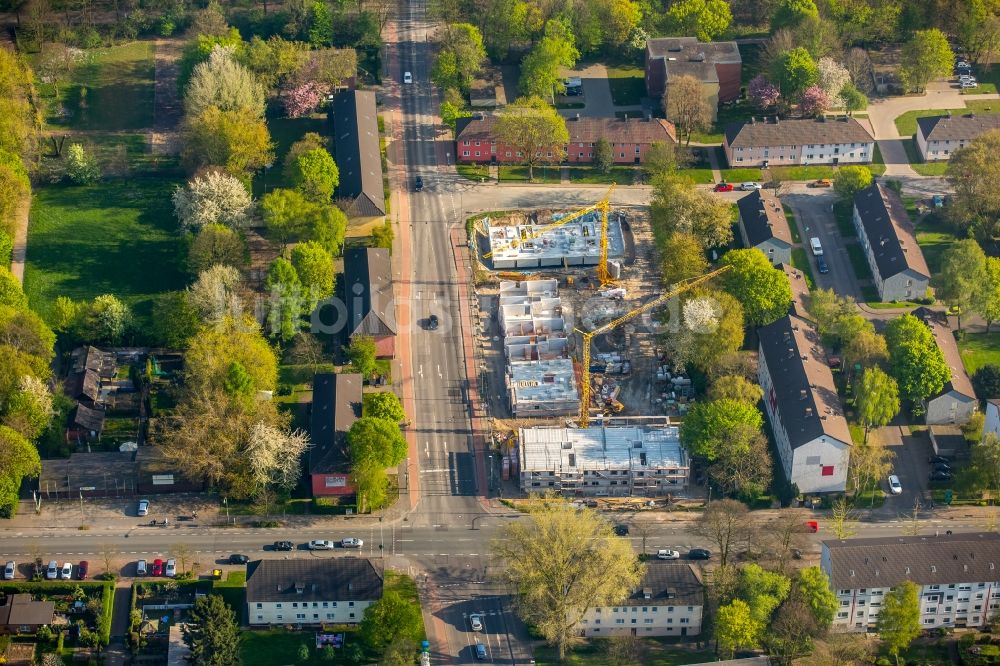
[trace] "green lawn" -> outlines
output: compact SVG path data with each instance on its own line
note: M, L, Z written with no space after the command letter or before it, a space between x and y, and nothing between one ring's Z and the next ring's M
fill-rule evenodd
M715 144L721 144L724 138L723 134L726 126L730 124L745 121L755 114L755 110L748 103L742 102L734 105L719 107L717 118L710 129L705 132L696 132L692 133L691 141L696 143Z
M735 168L731 169L720 169L722 180L737 185L742 182L751 181L760 182L763 178L761 169L757 168Z
M692 179L697 184L710 184L714 183L714 179L712 171L710 167L693 167L691 168L684 168L679 170L680 174Z
M929 213L916 222L916 238L932 275L940 271L941 256L957 239L951 229L937 213Z
M237 616L237 618L241 618L245 610L245 602L246 570L242 571L233 571L229 572L225 580L217 580L213 581L213 592L223 597L227 604L233 609Z
M485 165L461 163L456 165L456 170L459 175L471 180L478 182L483 178L489 178L489 169Z
M154 44L150 41L138 41L111 47L86 50L84 62L76 68L69 83L60 86L58 100L53 96L54 88L44 83L40 88L46 108L46 122L51 126L88 130L119 131L153 127L154 70Z
M914 171L923 176L939 176L944 175L949 161L923 162L914 138L903 139L903 145L907 155L911 167Z
M162 179L134 178L104 182L89 186L48 186L35 189L32 207L24 287L33 308L45 317L56 297L63 295L82 301L108 292L117 295L133 306L142 326L150 311L151 299L161 292L182 289L186 282L184 271L185 243L179 234L170 199L174 182Z
M791 251L791 262L793 266L803 272L807 281L807 286L811 289L815 284L811 266L805 249L801 247L794 247Z
M290 187L291 183L286 182L283 174L284 158L292 144L300 139L308 132L315 132L325 136L329 130L324 116L317 116L298 118L276 117L267 117L267 124L273 141L275 145L275 160L270 169L255 175L254 192L255 196L261 196L265 187L269 191L277 187ZM331 154L335 154L335 149L331 141L328 149Z
M782 204L783 211L789 224L790 232L793 243L801 243L801 238L800 233L794 213L788 205Z
M948 109L930 109L909 111L902 114L895 119L896 129L902 137L913 136L917 130L916 118L948 115L949 111L957 115L971 112L982 113L1000 113L1000 100L969 100L964 108Z
M853 211L853 206L851 202L843 201L837 201L834 205L834 214L840 235L847 238L853 238L858 236L852 219Z
M1000 365L1000 332L992 332L988 333L965 333L963 339L959 340L958 344L966 371L971 374L984 365L991 364Z
M864 251L858 243L849 243L845 245L847 250L852 267L856 277L859 282L872 281L871 271L866 258Z
M589 166L570 166L569 171L569 181L584 184L608 184L615 183L625 185L631 185L644 177L644 173L641 167L629 166L615 166L606 174L599 172L596 168Z
M242 632L241 641L241 666L274 666L284 664L307 664L311 666L322 666L330 663L322 659L322 653L315 648L315 632L311 631L294 632L281 629L258 631L254 630ZM298 660L298 651L304 643L309 648L310 660L302 662ZM345 635L345 643L360 641L355 630L346 630ZM338 660L333 663L347 663L342 657L344 650L338 650ZM337 634L345 630L338 627Z
M687 649L682 646L653 639L641 640L642 654L639 662L645 666L676 666L713 661L715 657L713 651L709 649L700 650L696 648ZM538 666L553 666L557 664L564 666L603 666L609 663L606 647L606 639L592 639L573 651L572 650L562 662L558 661L556 649L549 646L535 647L534 654Z
M536 166L533 171L533 182L544 184L558 184L560 181L560 169L559 165L549 166ZM499 180L503 182L528 182L528 167L524 166L499 166Z
M608 80L613 101L616 106L634 106L641 104L641 99L645 94L645 74L643 68L631 66L608 66L607 70Z
M886 170L886 166L878 144L876 141L874 148L873 162L867 166L874 176L880 176L884 174Z
M909 308L919 307L921 304L911 301L897 301L883 302L875 300L869 300L867 303L868 307L875 309L886 309ZM875 294L875 298L877 298L877 291Z

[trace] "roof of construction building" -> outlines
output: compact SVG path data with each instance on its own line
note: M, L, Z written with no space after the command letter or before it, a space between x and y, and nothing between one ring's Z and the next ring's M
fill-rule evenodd
M575 429L545 427L520 429L519 436L523 472L556 470L571 471L618 469L657 469L684 468L688 466L688 456L680 444L678 427L672 426L660 427L618 426L594 426L584 429Z
M496 220L486 219L488 233L493 260L503 260L557 258L572 256L595 255L600 253L601 213L596 211L584 215L577 219L535 237L530 237L546 225L565 217L568 213L555 213L551 219L537 219L538 224L498 224ZM620 221L617 215L609 213L608 226L608 257L617 257L624 255L624 240ZM530 238L521 242L517 239Z
M560 358L548 360L512 361L509 365L508 378L513 402L518 405L571 401L579 401L579 395L571 359Z

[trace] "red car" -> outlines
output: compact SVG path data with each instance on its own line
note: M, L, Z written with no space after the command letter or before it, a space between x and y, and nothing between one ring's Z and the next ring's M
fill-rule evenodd
M78 566L77 571L77 575L79 580L84 580L87 578L89 566L89 561L81 561Z
M815 533L819 531L819 525L818 521L810 520L805 522L806 527L809 532Z
M715 185L714 192L730 192L734 189L732 185L725 182L721 182Z
M155 576L163 576L163 568L164 564L162 559L155 559L152 564L150 575Z

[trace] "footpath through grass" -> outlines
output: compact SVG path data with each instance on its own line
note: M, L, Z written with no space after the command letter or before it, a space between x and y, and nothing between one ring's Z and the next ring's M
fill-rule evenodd
M901 139L909 162L912 169L920 175L925 176L940 176L945 174L948 164L947 160L932 162L924 162L920 154L914 138L913 137Z

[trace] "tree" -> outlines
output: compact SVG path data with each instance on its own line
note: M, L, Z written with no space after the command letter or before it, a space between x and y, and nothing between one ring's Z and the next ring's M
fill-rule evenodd
M391 253L394 236L394 231L390 221L387 218L382 226L374 228L371 233L371 238L369 246L379 248L383 248L388 249Z
M6 305L19 310L27 309L28 302L20 283L11 273L9 269L5 266L0 266L0 305Z
M922 631L920 620L919 590L916 584L908 580L899 584L885 596L878 618L877 631L882 642L886 645L899 665L899 651L908 646Z
M705 130L710 126L712 119L712 109L705 98L702 83L692 75L683 75L671 79L663 96L663 107L667 118L673 122L686 141L685 146L690 145L691 136L693 132Z
M203 328L191 337L185 357L185 385L193 393L206 393L223 390L232 362L239 362L253 378L253 392L273 390L277 383L277 370L278 362L273 349L262 335L252 319L235 320L231 318L211 327Z
M724 289L742 303L748 323L762 325L770 323L787 314L791 303L791 290L787 277L782 270L774 268L759 249L747 249L731 250L722 257L721 264L732 268L721 276Z
M995 5L987 0L973 0L965 4L965 11L961 13L958 29L959 42L963 49L967 51L973 61L988 68L991 64L994 56L1000 47L1000 19L997 15Z
M783 28L792 28L799 24L805 17L818 17L819 13L814 0L781 0L781 1L771 18L771 31L772 33Z
M763 389L758 385L749 381L744 377L736 375L724 375L715 379L710 386L707 395L708 400L713 401L722 399L737 400L756 405L763 398Z
M647 176L651 178L659 175L672 173L686 161L685 155L680 155L673 142L654 142L650 146L647 152L644 170Z
M644 662L645 651L643 643L637 636L627 635L616 635L609 638L605 645L606 662L612 666L629 666Z
M873 324L860 315L853 315L841 319L838 323L838 337L843 341L841 351L842 359L846 367L853 369L855 365L871 365L885 361L889 358L886 340L883 336L875 332Z
M265 92L263 86L256 81L252 73L237 62L231 50L217 46L212 51L208 60L195 66L191 77L185 89L184 103L185 111L190 117L197 117L209 108L214 107L222 111L245 113L251 117L262 118L265 110Z
M439 114L443 123L451 129L453 137L456 131L458 118L472 117L472 112L465 108L464 99L460 105L446 99L440 105ZM453 91L454 89L448 89Z
M816 65L806 48L798 47L784 52L771 64L771 78L777 84L782 96L788 99L798 98L805 90L816 83L819 77Z
M347 435L347 441L353 462L368 460L377 462L383 468L392 467L398 465L407 457L407 443L400 430L399 422L368 416L364 416L352 425Z
M732 14L728 3L723 0L683 0L672 4L667 12L666 19L672 33L679 34L695 34L700 41L708 42L712 41L727 29L732 21Z
M849 464L849 478L851 482L851 486L856 493L861 493L867 490L874 490L882 480L891 473L894 456L891 450L874 441L863 445L854 447L851 454ZM875 496L873 492L870 500L874 503Z
M1000 493L1000 437L994 432L988 432L983 435L981 442L972 447L972 454L968 470L965 476L971 487L981 492Z
M284 86L279 90L279 98L288 118L297 118L309 115L315 111L326 98L329 88L314 81L305 81L307 82Z
M372 393L366 394L364 402L364 416L368 416L379 419L398 423L404 420L406 416L398 396L394 393L390 391L384 391L382 392Z
M681 439L692 454L706 458L711 462L720 457L732 443L731 438L736 430L743 427L759 431L763 426L763 417L755 405L740 401L728 399L697 402L690 410L681 427Z
M855 516L850 504L846 498L842 497L834 501L829 521L831 531L837 539L846 539L851 537L855 532Z
M282 428L258 421L252 427L247 440L246 453L252 481L256 485L258 492L272 486L287 492L294 488L300 476L300 459L309 446L308 436L301 430L287 432Z
M868 104L868 99L852 82L847 82L840 91L840 99L842 104L850 116L855 112L864 110Z
M86 309L82 315L82 337L89 341L96 342L104 342L114 345L119 344L132 327L133 317L129 306L112 294L105 294L95 298Z
M851 201L856 193L869 187L874 179L871 171L867 166L859 165L845 165L837 169L834 178L834 188L837 194L845 201Z
M299 155L290 171L293 184L300 190L307 199L319 203L328 203L339 182L339 170L333 158L325 148L316 148Z
M981 399L988 399L1000 397L1000 365L988 364L980 367L975 371L971 379L976 395Z
M300 239L306 235L306 228L308 217L313 214L315 205L307 199L300 191L278 188L268 193L261 199L260 206L268 236L285 246L288 242Z
M347 355L350 362L352 371L362 375L365 378L371 378L374 374L377 368L376 363L377 351L374 339L367 336L354 336L350 341L347 351Z
M733 213L729 204L714 197L708 193L697 189L692 181L684 176L673 174L662 174L654 178L652 183L653 193L650 205L650 220L656 234L665 237L676 232L691 234L703 249L723 247L732 240ZM661 243L661 251L673 253Z
M297 162L299 157L313 150L327 148L327 140L317 132L307 132L297 141L290 146L282 162L283 176L289 181L294 181L299 168Z
M462 91L468 91L473 81L480 71L486 58L486 54L482 35L477 27L468 23L453 23L445 26L440 46L431 73L431 80L442 89L456 88Z
M756 498L767 490L772 480L772 460L767 439L761 430L743 425L735 428L731 431L725 447L720 448L716 461L708 469L708 474L724 492L747 498Z
M91 155L89 155L81 144L75 143L69 146L66 157L66 173L68 177L74 184L81 185L88 185L98 180L101 176L99 167Z
M986 242L992 242L1000 233L1000 195L992 185L1000 175L1000 170L995 156L1000 148L1000 131L993 130L980 135L965 146L955 151L948 163L946 172L947 178L954 191L948 211L949 220L959 229L968 230L969 235Z
M200 273L197 279L186 294L186 305L193 309L199 318L210 324L218 324L224 322L227 318L236 319L242 315L243 309L239 294L241 283L240 272L232 266L216 264Z
M7 402L6 409L1 420L3 424L10 427L29 440L36 440L49 424L55 412L53 406L53 397L44 381L31 375L22 375L17 392L13 393Z
M565 156L565 146L570 142L565 119L538 97L520 99L497 112L494 130L498 141L514 150L522 163L528 166L529 180L533 179L533 169L535 165L543 163L559 163Z
M989 334L992 323L1000 319L1000 258L992 257L987 257L985 265L985 282L978 287L974 296L974 308L986 322L986 332Z
M544 35L522 60L519 87L522 94L531 98L552 99L553 95L564 93L565 87L561 74L561 69L574 67L579 54L575 45L574 35L568 25L560 20L553 19L546 22ZM561 146L569 142L567 141L559 142Z
M906 314L891 320L886 326L886 340L889 351L889 368L899 387L900 395L915 405L940 391L951 376L951 372L931 332L924 323L912 315Z
M839 603L836 596L830 588L828 578L819 566L804 567L799 571L795 580L795 587L802 593L802 597L821 631L824 631L831 626Z
M560 660L565 658L567 648L579 641L578 623L591 607L607 606L624 599L639 582L643 570L628 541L615 537L609 524L594 511L586 508L581 510L562 504L552 504L533 511L526 520L509 523L491 545L492 554L503 564L498 568L500 578L518 595L518 611L523 620L537 629L548 642L557 645Z
M320 300L324 299L333 294L335 281L334 276L333 258L330 254L319 242L309 241L295 246L291 254L291 262L303 287L306 304L305 309L306 313L312 312Z
M359 632L363 640L374 650L381 650L398 637L414 641L421 640L423 633L423 623L420 608L417 604L405 599L396 590L388 590L383 593L382 598L365 609Z
M711 540L719 551L721 567L725 567L735 555L735 551L747 542L754 528L747 506L741 502L729 498L710 503L693 525L692 532Z
M719 648L723 655L731 658L737 650L743 647L754 647L756 643L756 637L760 635L762 628L759 623L753 618L748 605L740 599L734 599L732 602L718 609L715 624L715 637Z
M776 105L781 95L780 90L769 80L762 74L758 74L755 78L750 81L748 85L748 97L752 104L762 111L767 111Z
M659 243L661 263L661 280L664 287L669 287L687 279L699 276L707 272L709 265L701 244L693 234L674 231L665 233L663 242Z
M831 106L831 99L821 87L817 85L812 85L804 90L800 99L799 106L801 113L805 116L822 116L827 109Z
M958 329L961 330L962 312L973 310L980 291L988 282L986 254L974 239L964 239L954 243L943 253L939 272L933 278L932 283L936 296L952 307L958 308Z
M769 520L761 527L762 543L765 552L769 554L776 562L776 570L784 574L796 550L802 550L808 547L809 541L804 527L805 511L788 508Z
M327 2L317 1L312 2L309 6L307 35L309 43L316 47L328 45L332 41L334 33L334 27L333 16Z
M846 68L832 58L828 57L822 57L816 62L817 68L818 79L817 83L830 100L835 100L840 97L845 85L850 82L850 74Z
M743 309L739 302L727 293L718 291L708 291L691 297L684 301L681 310L682 322L672 322L672 330L661 338L666 352L675 367L689 366L703 370L709 369L721 358L740 349L744 340Z
M0 425L0 518L10 518L15 515L19 501L18 494L22 481L26 477L35 477L41 473L41 464L37 449L22 435L6 425Z
M213 224L203 226L192 241L188 254L188 269L193 273L198 274L216 265L222 265L240 268L247 264L247 249L243 237L237 232L230 228L220 224Z
M794 658L810 654L813 648L813 638L819 631L814 620L802 598L802 594L797 587L793 587L790 595L777 609L764 637L768 653L779 663L791 663Z
M243 228L248 224L253 211L253 201L246 187L239 179L220 171L210 171L202 176L196 177L189 181L185 187L176 186L172 195L175 213L183 228L196 231L207 225L218 224L235 229Z
M605 174L610 173L612 167L614 163L613 149L610 143L602 136L594 145L593 158L594 165L598 172Z
M930 80L950 75L955 59L946 37L941 31L936 29L916 31L911 40L904 45L902 50L899 71L899 77L902 85L907 91L922 92Z
M307 306L302 286L297 273L291 263L282 257L278 257L270 265L266 280L266 286L270 293L268 308L268 325L271 336L284 342L291 341L301 327L301 316L306 310Z
M191 650L191 661L198 666L237 666L240 662L240 646L239 631L235 614L220 595L210 594L197 597L189 613L189 621L182 628L185 642Z
M899 410L899 394L898 387L895 381L878 367L870 367L863 371L859 388L857 392L856 406L858 411L859 418L865 428L865 443L867 443L869 434L872 427L880 427L886 425L895 417Z
M383 466L377 461L369 459L352 460L350 479L352 486L356 488L357 500L360 512L374 511L386 505L388 498L388 477Z
M266 124L262 119L247 111L224 111L214 107L209 107L199 115L187 117L182 129L182 159L188 169L193 171L206 166L220 166L233 176L245 176L274 161L273 145Z
M822 336L836 339L838 335L838 324L845 317L852 316L857 313L856 305L850 298L838 296L833 289L815 289L809 293L808 311L816 323L817 329Z

